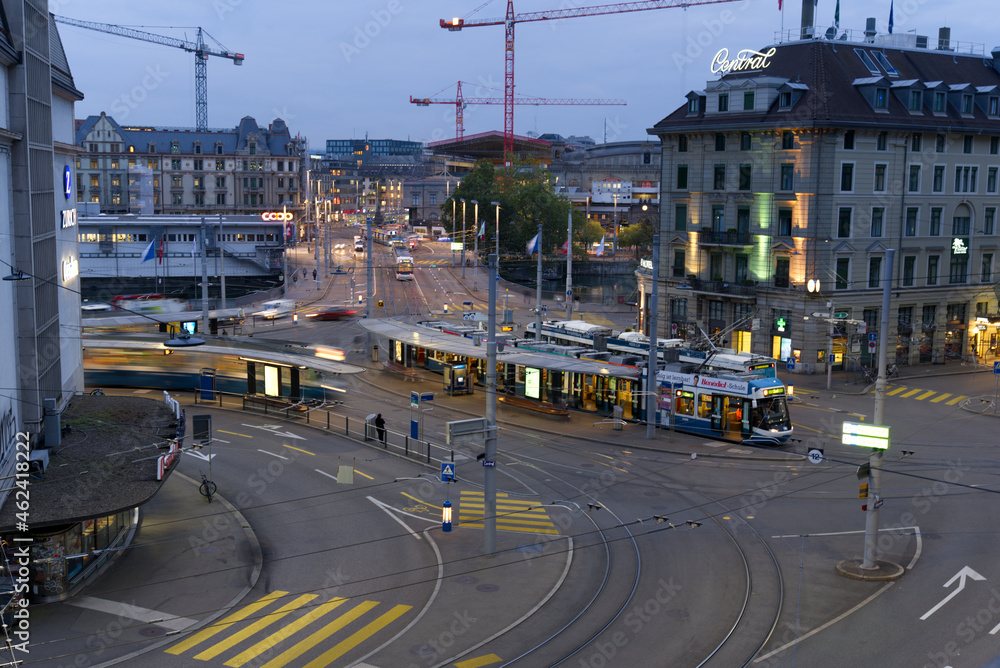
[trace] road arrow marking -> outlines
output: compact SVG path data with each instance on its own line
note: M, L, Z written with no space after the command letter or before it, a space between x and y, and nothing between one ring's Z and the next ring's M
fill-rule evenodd
M942 586L949 587L957 580L959 581L958 587L932 608L919 619L924 621L964 589L966 584L966 579L971 577L974 580L983 581L987 579L966 565L954 576Z
M213 454L203 454L203 453L191 450L185 450L185 453L200 459L209 463L215 455Z
M278 431L279 425L252 425L243 423L242 426L268 431L269 433L290 438L302 440L306 440L306 438L287 432Z

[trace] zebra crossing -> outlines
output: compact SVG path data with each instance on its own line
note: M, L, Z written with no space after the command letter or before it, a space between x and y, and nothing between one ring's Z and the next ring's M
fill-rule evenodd
M166 653L179 656L191 654L190 658L201 661L207 661L225 656L225 667L238 668L248 663L265 668L278 668L289 665L317 668L334 664L348 652L403 616L413 606L383 604L377 601L360 601L339 597L315 605L316 594L291 595L288 591L273 591L166 649ZM337 643L325 649L319 645L333 637ZM278 630L266 635L266 629L277 624ZM308 654L313 658L307 661L301 658ZM321 626L313 626L320 622L327 622Z
M951 393L928 390L899 385L890 385L885 396L910 399L921 401L929 400L929 403L945 403L943 405L954 406L969 398L967 395L958 395ZM875 390L870 391L874 394Z
M510 499L507 494L499 493L497 497L497 511L496 526L498 530L538 534L558 535L558 530L545 509L538 502ZM469 491L461 491L458 510L458 525L462 527L483 528L485 513L485 501L483 492Z

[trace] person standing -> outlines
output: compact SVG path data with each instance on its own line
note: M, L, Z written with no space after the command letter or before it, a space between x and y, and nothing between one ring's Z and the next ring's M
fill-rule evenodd
M376 416L374 423L379 441L384 445L386 444L386 423L381 413Z

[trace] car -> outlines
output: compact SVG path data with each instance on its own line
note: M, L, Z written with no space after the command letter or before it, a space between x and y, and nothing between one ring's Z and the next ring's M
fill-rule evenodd
M357 310L334 306L321 309L313 313L307 314L306 317L318 320L339 320L349 318L357 314Z

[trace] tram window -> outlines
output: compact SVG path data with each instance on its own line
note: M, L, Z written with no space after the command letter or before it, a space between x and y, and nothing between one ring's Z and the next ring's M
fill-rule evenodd
M709 418L712 414L712 404L713 396L709 394L702 394L699 396L698 413L698 417L705 418Z
M676 410L677 414L686 415L694 415L694 397L693 393L683 392L678 395L676 401Z

